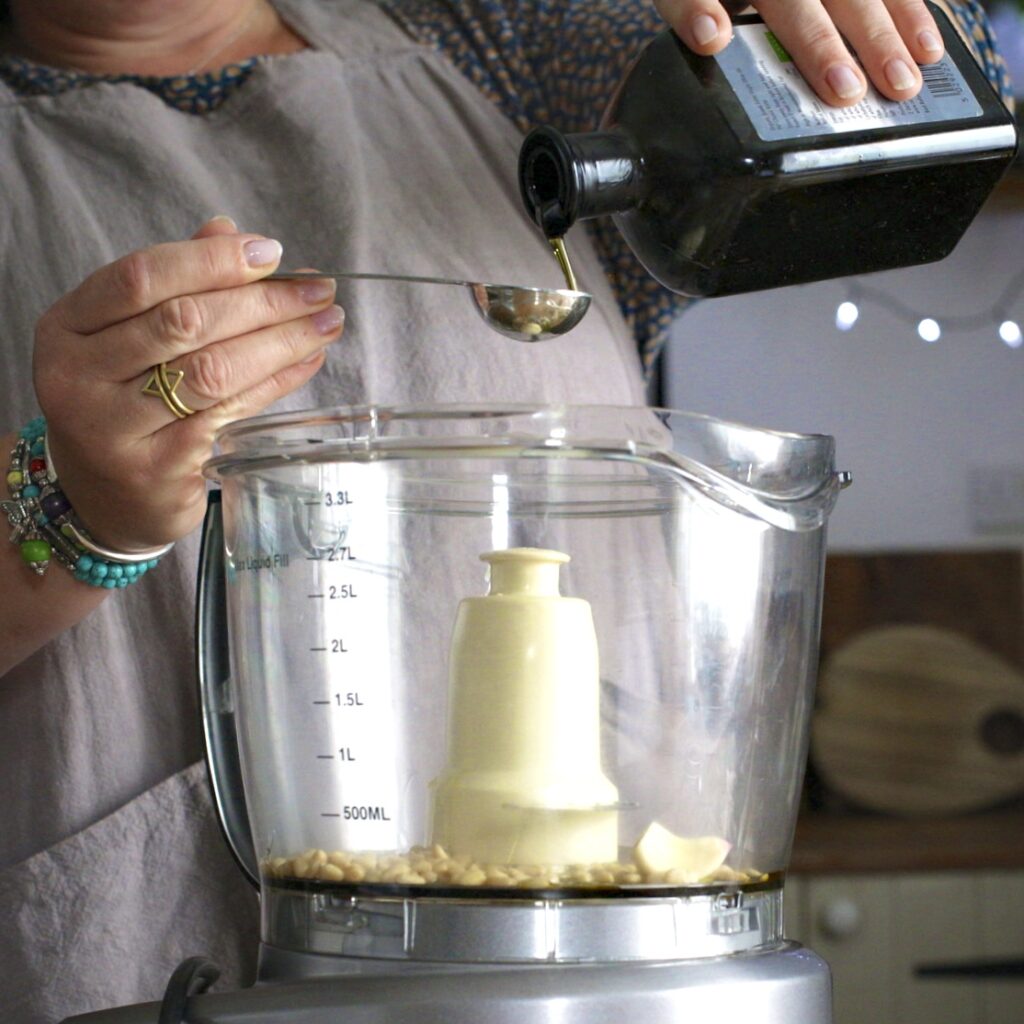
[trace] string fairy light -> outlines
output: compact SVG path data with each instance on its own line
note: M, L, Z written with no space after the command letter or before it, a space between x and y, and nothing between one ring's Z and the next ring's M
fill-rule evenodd
M986 328L993 329L1000 340L1010 349L1018 349L1024 346L1024 333L1018 320L1009 314L1024 290L1024 269L1011 278L992 304L986 310L967 314L952 314L933 317L920 312L887 292L856 279L848 281L846 297L836 306L835 325L837 330L845 332L853 329L861 319L864 306L870 304L885 310L900 320L914 327L918 336L927 343L936 343L945 333L975 331Z

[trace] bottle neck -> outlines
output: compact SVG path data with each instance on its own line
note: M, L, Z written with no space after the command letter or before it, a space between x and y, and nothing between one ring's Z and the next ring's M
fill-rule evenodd
M546 126L529 132L521 148L519 162L519 177L522 199L531 218L549 238L562 237L577 220L631 209L643 198L644 188L641 157L629 136L618 131L564 134Z

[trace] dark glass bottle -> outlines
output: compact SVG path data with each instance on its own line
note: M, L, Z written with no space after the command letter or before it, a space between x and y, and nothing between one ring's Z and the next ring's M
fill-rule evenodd
M832 108L815 99L785 52L756 15L736 18L734 41L717 57L695 56L668 30L653 39L632 62L596 132L566 135L546 126L532 131L522 145L519 167L520 187L528 212L548 238L559 238L579 219L610 213L635 254L655 278L672 290L695 296L727 295L940 260L951 251L1014 156L1018 140L1014 122L949 21L933 6L947 49L942 62L921 68L926 81L919 97L898 105L874 95L854 108Z

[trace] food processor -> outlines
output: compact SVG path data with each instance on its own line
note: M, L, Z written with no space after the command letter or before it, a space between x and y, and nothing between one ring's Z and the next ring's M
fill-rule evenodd
M257 983L237 992L205 991L217 971L198 957L175 972L163 1002L76 1017L81 1024L181 1021L384 1024L580 1024L633 1018L650 1024L713 1019L724 1024L829 1024L830 972L820 957L784 937L783 887L802 783L817 659L826 522L846 475L836 471L831 437L765 431L683 412L642 408L509 405L333 408L263 416L224 427L205 473L216 482L205 527L198 605L198 662L210 777L227 842L260 894L262 921Z

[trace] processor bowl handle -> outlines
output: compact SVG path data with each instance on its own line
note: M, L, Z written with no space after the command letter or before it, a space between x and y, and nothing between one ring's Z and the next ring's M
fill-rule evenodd
M220 826L229 848L240 868L254 886L259 887L258 865L249 824L243 785L235 719L234 693L230 669L221 491L210 490L202 530L197 587L196 618L196 664L208 775Z

